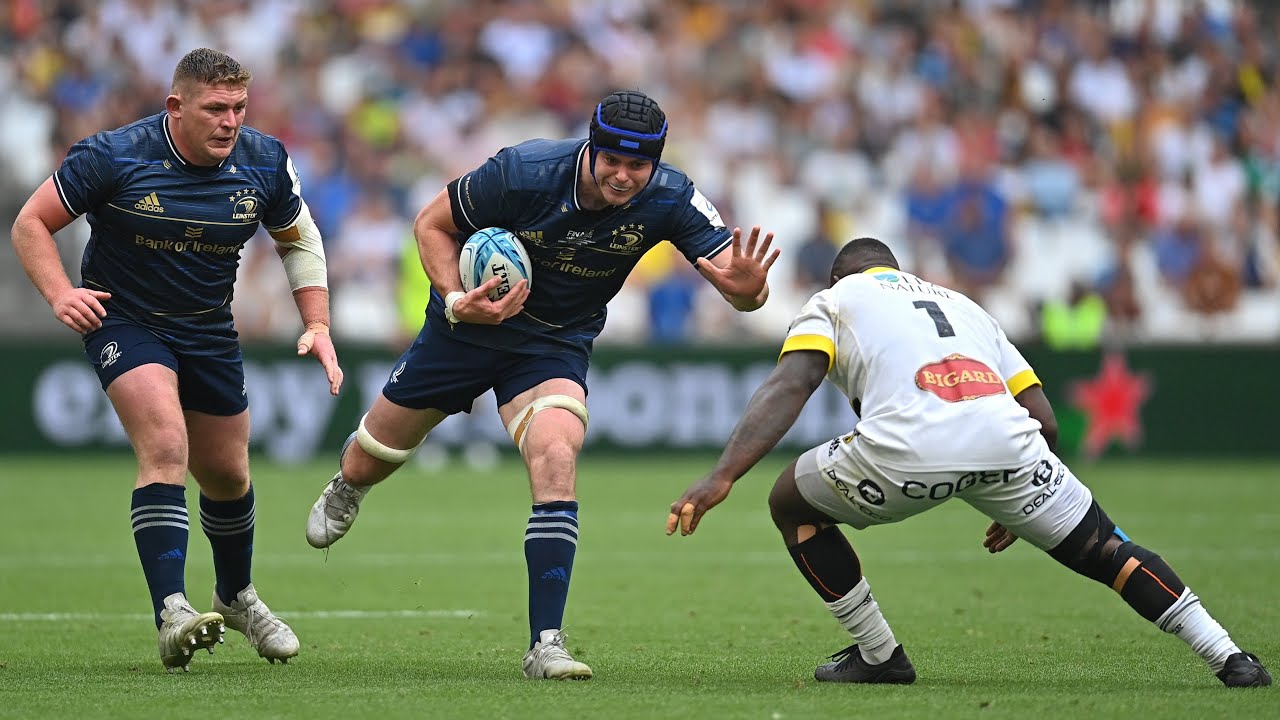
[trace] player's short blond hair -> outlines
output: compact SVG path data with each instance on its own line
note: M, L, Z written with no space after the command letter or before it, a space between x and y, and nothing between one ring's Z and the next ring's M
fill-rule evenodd
M193 84L213 86L225 85L235 87L245 87L252 81L252 73L233 58L222 52L208 48L197 48L187 53L178 63L174 72L171 92L177 94L180 90Z

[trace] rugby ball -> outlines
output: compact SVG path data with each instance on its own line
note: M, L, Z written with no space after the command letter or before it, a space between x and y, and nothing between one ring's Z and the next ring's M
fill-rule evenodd
M487 296L494 301L501 299L522 279L527 280L531 289L532 283L530 258L521 241L511 232L501 228L491 227L480 230L471 236L462 247L459 259L459 271L464 291L469 292L482 285L494 277L502 277L501 281Z

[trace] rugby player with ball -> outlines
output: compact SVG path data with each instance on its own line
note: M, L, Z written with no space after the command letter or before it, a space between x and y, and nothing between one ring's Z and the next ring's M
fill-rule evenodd
M481 166L449 183L418 215L414 228L422 261L433 287L422 332L393 368L385 387L340 452L340 468L314 505L307 522L307 539L312 546L325 549L349 532L367 492L405 463L431 430L449 414L469 411L475 398L493 389L500 416L527 466L533 502L523 541L529 581L529 642L522 669L529 678L588 679L593 671L565 650L562 623L578 539L579 507L576 497L576 464L588 423L586 375L594 341L605 323L606 307L645 252L662 240L670 241L738 311L753 311L768 299L767 273L779 253L770 249L772 234L727 229L717 210L681 170L660 161L669 126L659 104L639 91L611 93L592 109L588 139L533 140L502 149Z

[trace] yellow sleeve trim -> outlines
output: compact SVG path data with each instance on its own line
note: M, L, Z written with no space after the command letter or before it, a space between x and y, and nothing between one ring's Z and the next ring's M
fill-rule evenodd
M830 338L820 335L810 335L791 336L787 338L779 355L779 359L788 352L800 350L816 350L825 353L828 357L828 373L834 363L834 356L835 350L834 343Z
M1015 397L1024 390L1034 385L1044 386L1033 370L1028 369L1018 373L1007 381L1006 384L1011 393Z

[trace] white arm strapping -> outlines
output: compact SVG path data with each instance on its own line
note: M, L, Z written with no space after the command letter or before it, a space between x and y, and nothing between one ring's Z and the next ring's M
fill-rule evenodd
M291 228L296 231L298 239L292 242L284 242L276 241L277 246L290 250L283 256L283 263L292 291L307 287L320 287L327 288L327 265L321 236L306 204L303 200L297 220ZM288 230L273 232L273 236L289 231Z

